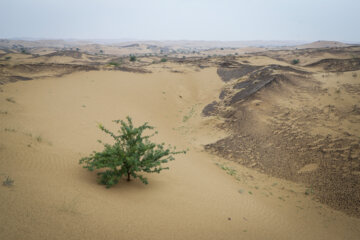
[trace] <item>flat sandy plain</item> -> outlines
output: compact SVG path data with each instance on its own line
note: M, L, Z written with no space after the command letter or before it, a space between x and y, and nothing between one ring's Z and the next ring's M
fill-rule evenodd
M0 176L3 182L8 175L15 181L11 186L0 186L0 239L327 239L360 239L359 198L359 112L359 94L360 72L357 64L337 63L337 71L326 70L329 61L317 62L323 59L357 59L359 49L355 47L334 53L299 50L305 52L267 52L238 56L174 59L167 57L168 62L160 62L160 57L139 57L135 63L112 56L96 56L69 51L37 56L12 52L2 52L0 106ZM154 140L175 145L179 149L189 149L188 154L176 156L176 160L169 163L170 170L148 175L149 185L144 185L139 180L123 181L109 190L96 182L96 174L83 169L78 163L79 159L102 147L96 140L111 141L96 127L99 122L114 130L113 120L131 116L136 124L148 122L160 132ZM323 158L319 160L317 155L311 160L308 155L294 155L284 142L297 141L294 135L307 144L311 141L313 149L322 144L334 144L323 148ZM334 180L337 184L343 181L346 191L340 192L338 185L319 180L323 185L317 186L315 177L326 178L330 171L333 176L342 176ZM326 186L334 187L336 194L344 194L355 202L347 209L343 199L335 199ZM339 159L339 167L331 172L324 163L328 159ZM293 157L284 164L276 164L271 148L277 149L279 158ZM290 61L296 53L301 63L293 67ZM282 169L285 164L289 169L281 170L265 165L269 162ZM274 81L261 85L256 85L274 76ZM258 89L247 88L249 79ZM107 64L111 60L120 62L117 66ZM305 111L318 107L321 113ZM301 144L291 146L306 152ZM333 137L336 143L323 141ZM270 141L271 136L282 141ZM342 153L347 161L339 157ZM260 139L267 139L267 145Z

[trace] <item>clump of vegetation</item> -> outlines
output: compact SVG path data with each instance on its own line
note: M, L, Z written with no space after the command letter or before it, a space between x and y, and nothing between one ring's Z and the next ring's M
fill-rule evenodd
M41 136L37 136L36 139L36 141L40 143L41 141L42 143L42 139L43 140Z
M121 64L120 63L111 61L111 62L108 63L109 65L117 67Z
M298 59L294 59L290 62L294 65L295 65L299 63L301 61Z
M11 56L7 56L6 55L5 60L10 60L11 58Z
M220 167L222 170L226 171L226 173L232 176L236 175L236 170L234 168L226 166L226 165L218 163L215 164Z
M144 184L148 184L148 180L146 178L139 174L139 172L158 173L169 167L162 167L161 164L166 163L175 159L173 155L187 152L183 151L175 151L175 147L164 148L165 143L159 144L152 143L149 139L157 133L150 135L143 136L143 132L146 130L151 130L155 128L146 123L138 127L134 127L131 117L127 117L127 122L120 120L115 120L113 121L121 126L117 133L112 132L99 123L99 129L111 136L115 142L113 145L103 143L104 147L103 151L99 152L94 152L88 157L80 159L79 163L84 165L83 167L91 171L98 169L107 169L104 171L98 173L100 183L105 185L108 188L118 183L120 179L124 176L130 181L131 177L140 179ZM98 143L102 143L100 139Z
M130 61L134 62L135 61L137 60L136 56L134 55L130 55Z
M13 178L12 180L8 175L5 180L3 182L3 186L9 186L7 187L13 186L14 182Z
M7 100L6 101L13 103L16 103L14 99L10 97L5 99Z
M163 62L167 62L167 59L165 58L163 58L159 61Z
M357 73L353 73L352 76L354 78L356 78L358 76Z
M194 105L190 110L188 114L184 116L183 115L183 120L181 121L185 122L189 120L195 113ZM182 96L178 96L181 98L182 98Z
M314 194L314 191L312 187L308 188L305 190L305 195L310 195Z
M19 49L21 50L21 53L26 54L28 53L26 49L24 48Z
M16 130L11 128L4 128L4 131L7 132L16 132Z

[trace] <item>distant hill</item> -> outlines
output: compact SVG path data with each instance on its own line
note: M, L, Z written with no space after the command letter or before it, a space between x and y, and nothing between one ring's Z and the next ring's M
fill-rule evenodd
M149 45L161 47L175 47L204 49L215 48L233 48L256 47L288 47L306 43L307 42L291 41L263 41L259 40L253 41L194 41L190 40L168 41L126 41L118 40L120 41L112 40L114 41L86 40L73 40L53 39L33 40L11 39L0 39L0 48L6 48L10 49L19 48L62 48L77 47L94 44L97 45L113 46L128 47L138 47L142 44L143 45Z
M348 44L336 41L318 41L314 42L297 46L295 47L299 49L314 48L325 48L342 47L346 47L351 45L349 44Z

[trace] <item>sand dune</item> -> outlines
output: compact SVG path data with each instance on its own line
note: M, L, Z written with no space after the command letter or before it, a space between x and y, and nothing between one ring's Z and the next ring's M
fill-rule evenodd
M270 51L237 56L217 57L200 57L206 51L195 57L178 58L169 55L166 62L161 62L159 56L141 57L135 62L113 55L95 55L69 50L47 51L38 56L20 53L3 53L0 71L1 90L0 95L0 177L2 181L9 175L14 181L13 186L0 186L0 239L280 239L358 239L360 235L360 220L321 203L325 202L345 212L344 205L336 206L321 199L329 190L315 194L307 181L324 180L327 175L315 175L324 170L323 161L305 161L293 151L309 152L314 157L320 142L313 141L310 149L305 150L300 143L310 139L304 136L311 133L320 138L330 132L336 137L336 151L350 139L359 136L357 107L352 108L358 97L357 59L350 57L358 52L357 47L341 49L322 50ZM144 186L140 181L122 182L109 190L96 182L96 174L87 171L78 164L79 159L101 148L96 139L109 140L96 126L99 122L111 128L113 119L124 119L129 114L137 125L147 121L160 132L155 141L168 143L190 151L169 164L170 170L148 176L150 184ZM333 171L335 177L351 170L351 182L356 178L354 168L341 158L337 164L344 167ZM286 149L293 143L291 136L301 136L295 150ZM210 102L215 104L209 110L208 118L202 115ZM301 63L297 66L290 64L297 53ZM333 68L335 63L336 71L351 71L343 73L330 73L325 68ZM315 102L323 111L310 114ZM355 162L358 152L351 152L350 161ZM344 192L356 200L356 192ZM142 45L124 46L129 51ZM359 205L352 203L350 214ZM341 156L348 153L349 148L343 148ZM278 173L270 171L280 166ZM270 175L293 180L288 181ZM321 62L304 67L316 61ZM330 112L329 104L334 106ZM321 59L339 59L327 61ZM309 115L305 118L304 111Z
M185 75L164 70L151 74L143 74L120 72L103 72L75 73L59 78L50 78L31 81L10 83L3 86L1 94L1 110L8 113L1 115L1 147L0 167L2 176L9 175L16 181L14 187L0 187L0 235L2 239L126 239L322 239L358 239L360 221L333 210L312 200L303 194L304 186L260 174L204 152L201 144L212 142L228 134L212 127L221 120L214 118L204 120L200 115L202 108L209 102L214 100L223 85L214 68L208 68L198 72L189 70ZM148 121L159 129L158 141L165 141L184 149L190 147L190 152L169 164L171 169L158 175L149 175L150 184L146 186L139 181L123 182L109 190L96 183L94 174L86 171L78 165L79 158L100 147L95 141L104 136L96 128L97 121L111 126L111 120L125 117L131 115L136 123ZM227 169L234 169L235 174L229 175ZM11 97L15 102L5 101Z

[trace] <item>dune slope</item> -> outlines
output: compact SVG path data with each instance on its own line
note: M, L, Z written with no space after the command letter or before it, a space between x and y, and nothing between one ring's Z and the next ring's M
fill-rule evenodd
M224 83L217 76L215 68L207 68L200 71L189 70L182 74L159 70L151 74L103 71L75 73L58 78L46 78L30 81L20 81L3 85L0 95L0 177L10 176L15 182L13 186L0 186L0 239L243 239L357 239L360 235L360 220L330 209L304 194L304 186L264 175L237 165L203 151L203 145L217 140L229 134L213 127L222 122L217 116L204 119L199 115L206 104L215 100ZM158 128L159 134L156 140L176 145L180 149L189 148L189 152L169 164L171 170L148 176L150 184L146 186L139 181L121 182L114 188L108 189L96 183L96 175L81 168L77 161L95 149L101 149L96 139L108 140L96 127L98 122L113 128L111 121L130 115L137 125L147 121Z

